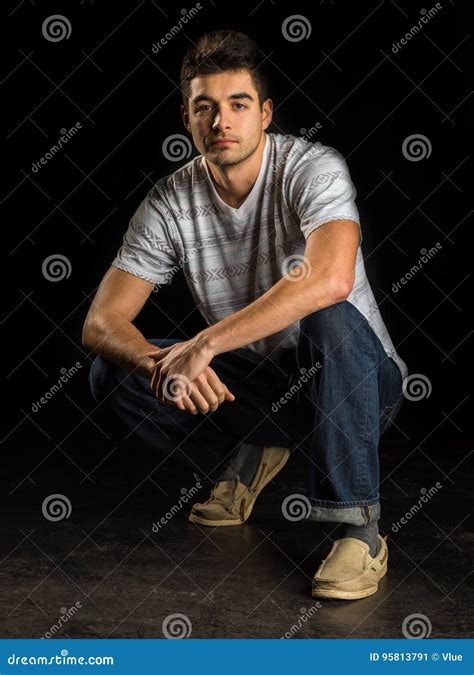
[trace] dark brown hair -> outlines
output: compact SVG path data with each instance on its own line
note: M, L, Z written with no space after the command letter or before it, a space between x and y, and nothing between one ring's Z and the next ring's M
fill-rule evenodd
M268 78L263 56L259 55L258 45L254 40L244 33L231 30L219 30L202 35L196 43L189 48L183 59L180 76L180 85L184 103L186 108L190 94L190 86L191 80L199 75L217 73L230 70L248 69L250 73L259 96L260 107L268 97Z

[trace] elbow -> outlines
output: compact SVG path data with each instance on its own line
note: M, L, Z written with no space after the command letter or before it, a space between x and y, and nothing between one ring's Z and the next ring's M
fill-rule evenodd
M93 350L95 349L97 342L97 334L98 330L97 319L89 313L85 319L82 331L82 339L81 337L82 344L86 349Z
M84 346L87 350L91 348L91 334L90 323L88 319L86 317L86 319L83 326L81 340L83 348Z
M336 276L338 277L334 277L329 285L329 290L328 294L332 299L334 304L347 300L351 293L353 289L354 283L354 276L350 277Z

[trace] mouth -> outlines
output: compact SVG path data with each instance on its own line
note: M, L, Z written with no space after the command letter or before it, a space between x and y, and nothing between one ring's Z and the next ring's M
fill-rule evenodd
M212 146L223 147L229 146L234 143L237 142L229 139L221 139L223 140L218 140L211 143Z

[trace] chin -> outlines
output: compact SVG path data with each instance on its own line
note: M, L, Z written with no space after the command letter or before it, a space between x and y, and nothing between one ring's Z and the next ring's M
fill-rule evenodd
M205 157L217 165L223 166L226 165L234 165L239 163L246 159L247 156L243 153L241 149L235 148L226 148L228 149L216 150L210 150Z
M233 154L227 151L217 150L209 150L205 157L216 163L225 162L229 161L233 158Z

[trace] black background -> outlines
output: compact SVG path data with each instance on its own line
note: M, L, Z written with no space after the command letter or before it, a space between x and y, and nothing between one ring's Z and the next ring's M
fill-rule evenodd
M471 251L468 238L472 224L472 163L469 144L472 137L472 55L467 12L448 0L423 29L395 55L391 49L431 6L421 2L309 3L203 3L200 12L155 55L151 47L182 17L180 4L147 2L11 3L6 20L9 48L4 66L4 126L8 158L2 188L7 214L3 223L5 267L3 323L8 345L3 353L4 395L11 408L5 421L4 444L8 444L13 488L33 482L37 468L66 466L70 481L77 481L108 456L113 446L88 390L87 372L93 357L81 345L81 328L92 296L120 244L130 216L155 181L180 166L163 158L162 144L170 134L186 134L180 118L179 68L185 49L205 31L226 27L245 31L256 38L268 64L275 115L269 131L297 135L319 123L321 127L314 139L335 147L346 157L357 191L364 236L363 248L369 279L394 342L412 372L429 378L432 395L419 401L405 403L392 435L403 434L415 446L427 438L440 440L443 457L464 459L470 433L469 308L472 303L467 293ZM171 287L152 295L137 323L148 337L191 336L203 325L181 277ZM72 27L70 38L51 43L42 36L43 19L55 13L67 15ZM312 26L310 38L291 43L282 35L281 24L289 14L304 14ZM82 369L50 402L34 414L31 407L59 378L61 370L80 361ZM430 157L410 162L402 153L402 141L412 134L424 134L432 145ZM36 174L31 167L58 140L62 130L79 122L83 129ZM42 262L53 253L68 257L71 276L55 283L44 278ZM396 294L391 288L420 258L420 249L434 247L439 241L443 248Z

